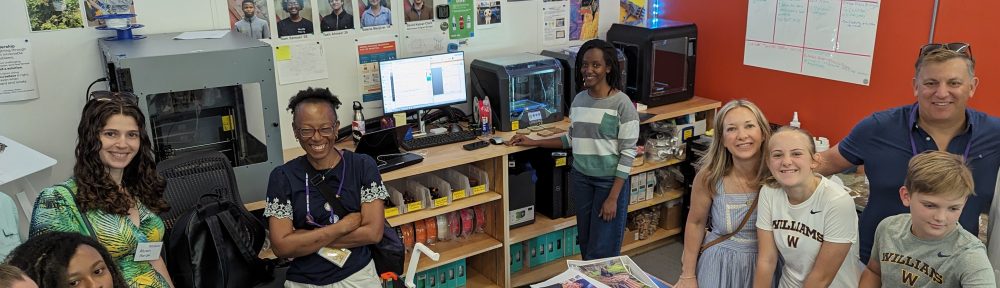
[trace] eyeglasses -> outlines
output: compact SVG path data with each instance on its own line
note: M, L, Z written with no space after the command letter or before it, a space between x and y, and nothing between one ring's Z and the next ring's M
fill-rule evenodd
M959 53L964 55L972 59L971 45L967 43L956 42L952 43L932 43L924 45L920 49L920 56L921 58L927 55L936 50L943 49Z
M330 137L336 133L336 128L332 127L325 127L320 129L306 128L300 128L296 129L297 134L302 138L310 138L314 136L317 131L319 132L320 136L325 137Z
M118 92L98 91L94 91L90 96L90 101L115 102L123 102L130 105L137 106L138 101L137 96L129 92Z

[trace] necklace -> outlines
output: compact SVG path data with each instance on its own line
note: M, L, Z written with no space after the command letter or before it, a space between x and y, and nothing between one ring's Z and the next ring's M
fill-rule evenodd
M307 176L306 180L310 182L310 184L314 186L324 182L325 181L325 177L331 173L337 165L335 164L329 168L324 172L322 174L318 175L319 180L318 181L314 180L318 177L313 177L311 178ZM335 150L338 154L340 157L340 161L343 161L343 154L340 150ZM346 171L346 167L344 167L345 172ZM343 179L340 180L343 181Z

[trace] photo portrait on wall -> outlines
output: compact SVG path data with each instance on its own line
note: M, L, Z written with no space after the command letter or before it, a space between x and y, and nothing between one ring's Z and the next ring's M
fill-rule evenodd
M359 13L361 16L361 28L369 27L373 27L391 25L392 23L391 8L388 0L359 0Z
M227 0L231 27L233 31L241 33L255 39L265 39L270 38L270 25L266 19L268 19L267 2L264 0Z
M281 2L280 9L276 11L278 21L277 26L278 36L283 37L308 34L313 34L312 9L311 11L310 2L302 0L277 0Z
M320 24L321 32L337 31L354 29L355 25L354 20L355 16L350 13L353 11L353 5L350 0L317 0L321 17Z

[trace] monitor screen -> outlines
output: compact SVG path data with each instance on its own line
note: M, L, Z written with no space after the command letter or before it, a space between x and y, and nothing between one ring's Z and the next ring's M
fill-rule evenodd
M465 74L464 52L455 52L444 54L424 56L379 62L379 66L384 112L387 114L442 106L466 102L467 100Z

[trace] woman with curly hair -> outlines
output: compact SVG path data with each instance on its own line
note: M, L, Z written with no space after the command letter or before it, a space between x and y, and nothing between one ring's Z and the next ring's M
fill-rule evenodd
M91 99L84 107L78 130L78 139L75 153L77 161L74 167L74 176L60 184L44 189L36 200L32 216L29 235L33 236L52 231L75 232L96 238L110 253L116 265L120 268L129 287L173 287L162 258L147 260L135 256L139 247L162 242L165 230L163 221L157 214L169 209L163 197L165 180L156 173L151 143L145 131L145 117L136 105L134 96L130 94L112 94Z
M29 238L28 241L14 249L7 259L9 264L20 269L41 288L82 287L119 288L128 287L121 271L114 265L110 264L115 262L108 251L96 240L78 233L56 232L49 232Z

